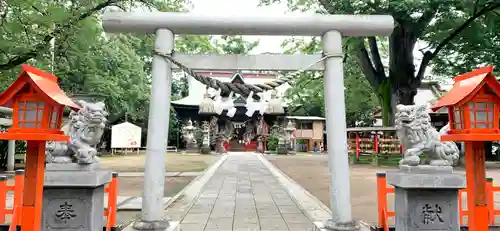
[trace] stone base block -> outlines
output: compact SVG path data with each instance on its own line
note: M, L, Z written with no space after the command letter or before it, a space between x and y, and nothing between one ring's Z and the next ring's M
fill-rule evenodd
M68 230L93 231L101 231L104 224L102 216L104 209L104 185L96 188L83 188L79 189L57 188L44 188L43 199L43 208L42 217L43 223L42 231L48 231L57 230L64 231Z
M181 231L181 226L179 221L168 221L168 225L164 227L159 227L155 229L137 229L141 227L137 227L137 224L132 224L124 228L122 231L139 231L143 230L152 231ZM146 224L142 227L145 228L151 228L149 227L145 227L147 226ZM137 228L135 228L136 226Z
M101 231L104 224L103 218L104 206L104 187L111 179L111 171L100 170L95 166L73 166L62 164L60 166L52 165L45 173L45 177L43 197L42 224L42 231L73 231L77 230L84 231Z
M435 231L460 231L458 208L458 190L466 187L465 174L453 173L452 167L428 166L400 166L400 171L387 172L387 182L395 187L395 208L396 230L407 231L436 230Z
M202 154L210 154L211 149L209 148L211 147L202 147L200 151Z

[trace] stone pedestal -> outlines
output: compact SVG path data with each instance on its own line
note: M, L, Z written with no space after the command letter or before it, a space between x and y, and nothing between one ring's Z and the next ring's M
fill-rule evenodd
M186 151L190 153L195 153L200 151L200 150L197 144L193 142L188 142L190 143L186 143Z
M458 173L454 173L451 166L446 167L425 166L400 166L400 171L387 172L387 182L395 187L395 201L396 231L445 230L460 231L458 205L458 190L466 187L466 179L464 174Z
M111 171L103 170L99 168L99 164L94 164L85 166L71 163L69 164L47 164L46 168L43 197L42 226L41 231L64 231L69 230L73 231L77 230L84 231L102 231L105 224L103 217L104 207L104 189L105 184L111 181L112 174Z
M289 149L284 139L283 138L279 138L277 146L277 154L286 154L288 153L288 149Z

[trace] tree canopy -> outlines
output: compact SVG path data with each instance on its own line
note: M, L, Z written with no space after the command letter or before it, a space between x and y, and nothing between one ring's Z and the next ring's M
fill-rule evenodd
M356 126L356 123L363 122L366 124L371 124L373 110L376 106L376 99L368 83L360 70L359 66L356 61L352 56L347 56L345 61L344 70L344 79L346 107L346 121L348 126ZM291 87L286 92L285 97L290 103L290 113L295 115L314 116L324 116L325 111L324 108L324 81L322 72L310 72L303 72L298 78L293 80ZM294 53L312 54L321 52L321 40L314 36L310 41L302 38L294 38L286 40L282 45L285 49L285 53L293 54Z
M396 104L413 104L413 98L416 94L416 90L426 76L426 72L432 61L436 61L433 66L438 73L447 74L469 70L477 65L486 62L494 62L497 58L491 56L497 36L495 24L498 20L497 10L500 6L499 1L481 0L470 1L456 0L445 1L437 0L419 1L403 0L399 1L379 0L362 1L358 0L342 0L338 1L322 0L287 0L288 7L292 10L311 11L328 14L388 14L393 16L396 23L394 31L389 37L387 42L389 50L388 57L383 57L380 53L380 45L384 43L386 38L371 37L367 38L349 39L349 55L355 55L364 75L374 90L384 110L384 123L388 126L392 121L392 116ZM430 46L421 50L423 56L420 61L415 62L414 49L417 42L424 42ZM271 4L282 0L260 0L264 4Z
M187 0L97 0L83 1L8 0L0 2L0 71L2 78L0 85L0 91L5 89L20 73L19 64L27 63L60 77L61 88L69 95L89 94L102 96L110 113L108 120L111 125L126 120L143 127L143 132L147 133L147 121L150 90L152 58L154 42L154 35L120 34L105 34L99 20L103 12L120 10L127 11L141 10L162 11L186 11ZM176 36L175 51L186 53L246 53L258 45L258 41L252 42L245 41L241 36L226 36L214 43L212 36ZM172 87L173 97L181 97L186 93L185 77L173 82ZM170 116L169 137L175 139L179 130L179 122L172 108Z

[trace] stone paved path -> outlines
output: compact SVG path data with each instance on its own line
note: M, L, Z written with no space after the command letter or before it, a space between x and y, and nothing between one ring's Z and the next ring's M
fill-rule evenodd
M308 231L313 230L313 225L270 172L253 153L230 153L226 160L214 174L203 190L200 196L181 222L181 231L262 231L266 230L283 231Z

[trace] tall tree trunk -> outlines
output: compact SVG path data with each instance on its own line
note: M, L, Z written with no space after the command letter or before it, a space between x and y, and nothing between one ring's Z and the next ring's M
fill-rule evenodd
M394 109L392 106L392 101L393 103L390 83L387 79L380 84L375 88L375 92L381 106L382 110L382 116L383 126L389 126L393 125L393 115Z
M396 110L397 104L410 105L414 104L414 97L417 93L417 89L420 84L420 79L415 78L416 70L414 60L413 51L417 40L411 27L403 24L399 24L389 38L389 51L390 55L389 66L389 72L388 81L390 82L391 110L391 125L393 122L393 117Z

